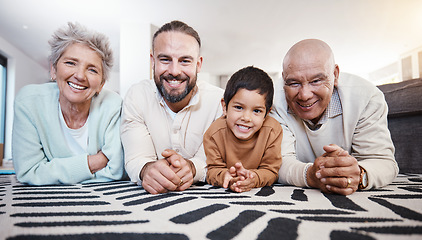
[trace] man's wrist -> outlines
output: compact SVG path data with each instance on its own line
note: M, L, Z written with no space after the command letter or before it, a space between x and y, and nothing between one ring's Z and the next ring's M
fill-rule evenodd
M306 164L303 174L305 186L309 188L310 188L310 185L308 183L308 172L309 168L313 165L311 163L307 163L309 164Z
M368 177L366 169L359 165L360 171L360 180L358 185L358 189L366 189L368 185Z
M196 169L194 164L191 160L187 159L185 159L186 161L189 165L192 173L192 177L195 178L196 173Z
M147 162L143 167L140 172L139 177L142 182L143 178L143 177L146 170L149 165L153 163L154 162Z

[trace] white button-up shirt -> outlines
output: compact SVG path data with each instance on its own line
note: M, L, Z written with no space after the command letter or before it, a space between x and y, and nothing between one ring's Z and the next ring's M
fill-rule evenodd
M206 158L202 143L203 135L213 121L222 115L221 99L223 96L223 90L208 83L204 82L198 81L192 97L188 105L177 113L170 113L163 98L159 92L153 80L144 80L131 87L125 98L123 106L122 114L121 137L125 155L125 168L132 181L141 184L140 176L140 172L146 163L152 161L163 158L160 154L166 149L173 149L183 157L190 160L194 163L196 170L196 175L193 182L204 181L206 173Z

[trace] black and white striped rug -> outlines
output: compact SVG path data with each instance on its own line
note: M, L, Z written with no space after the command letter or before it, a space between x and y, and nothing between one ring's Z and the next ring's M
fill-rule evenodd
M88 184L44 186L29 186L20 184L13 175L0 175L0 239L99 239L106 240L145 239L337 239L422 239L422 175L399 175L394 183L382 189L371 191L357 192L349 196L323 194L319 190L293 187L278 184L244 193L236 193L207 185L196 185L183 192L176 192L158 195L150 195L140 187L128 181Z

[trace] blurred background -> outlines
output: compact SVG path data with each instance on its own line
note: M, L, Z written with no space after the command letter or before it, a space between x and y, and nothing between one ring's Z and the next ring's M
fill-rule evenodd
M130 86L140 80L151 77L149 58L152 34L162 25L172 20L184 21L198 31L202 41L201 55L205 58L199 78L224 88L227 79L237 70L249 65L253 65L267 71L273 79L281 77L281 63L286 52L294 43L307 38L318 38L328 43L331 47L341 71L355 74L367 79L376 85L391 83L422 77L422 1L418 0L262 0L103 0L75 0L71 1L53 0L0 0L0 144L4 144L4 156L6 160L11 158L10 142L13 119L13 102L15 94L25 85L32 83L43 83L49 81L49 68L47 58L49 54L48 40L57 28L65 26L67 22L77 22L89 28L103 33L109 37L115 54L115 62L111 76L105 87L120 93L123 97Z

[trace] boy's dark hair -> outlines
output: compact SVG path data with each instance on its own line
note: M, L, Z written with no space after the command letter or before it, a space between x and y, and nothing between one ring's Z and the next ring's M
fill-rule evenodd
M199 35L196 30L195 30L191 27L185 23L180 21L174 20L161 26L154 34L153 36L152 43L153 51L154 49L154 43L156 38L160 33L167 32L175 31L176 32L180 32L186 34L195 38L199 45L200 48L201 46L201 41Z
M238 71L232 75L227 83L226 88L224 94L224 100L227 109L230 101L239 89L245 89L250 91L257 90L260 95L265 95L266 101L266 115L269 112L273 102L274 89L272 80L266 72L258 68L252 66L248 66Z

